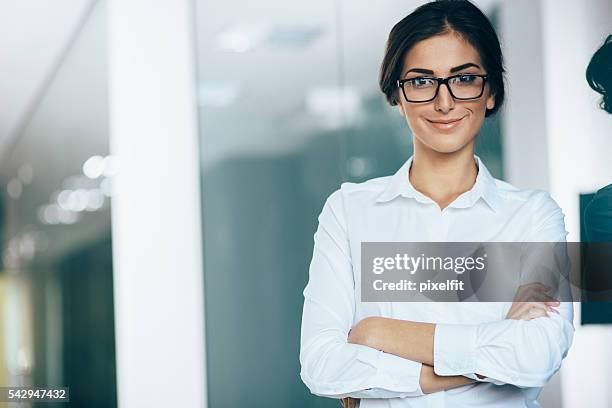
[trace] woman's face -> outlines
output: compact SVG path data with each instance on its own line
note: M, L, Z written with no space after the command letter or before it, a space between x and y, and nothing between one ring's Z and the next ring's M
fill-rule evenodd
M475 138L484 122L486 110L494 108L495 100L487 85L482 96L472 100L457 100L452 97L447 87L442 84L435 99L429 102L421 103L407 102L400 88L398 89L399 110L406 118L415 138L414 143L440 153L453 153L472 146ZM414 45L405 56L401 79L407 79L425 76L446 77L459 74L486 74L477 50L457 34L451 32L421 41Z

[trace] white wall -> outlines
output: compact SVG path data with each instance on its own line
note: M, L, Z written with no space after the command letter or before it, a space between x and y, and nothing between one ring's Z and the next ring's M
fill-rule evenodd
M609 156L612 151L612 117L596 108L597 95L586 85L585 70L594 51L602 44L605 37L612 32L612 4L605 0L591 0L587 3L568 0L543 0L543 34L546 83L546 115L548 134L551 192L565 212L567 228L570 233L568 240L579 241L579 193L591 192L612 182L612 161ZM612 407L612 394L610 390L612 382L612 354L609 349L612 342L612 327L598 326L579 327L579 313L577 313L574 345L564 364L562 387L565 406Z
M612 182L612 117L597 108L598 95L589 88L585 79L585 71L592 54L612 31L612 3L606 0L592 0L585 2L574 0L514 0L502 3L502 34L508 65L510 84L510 95L504 130L504 144L507 174L510 182L522 187L533 187L548 189L566 214L566 227L569 232L568 241L579 241L579 194L593 191ZM598 326L580 327L580 308L576 307L574 343L561 371L561 392L564 407L612 407L612 327ZM561 402L550 399L559 387L553 383L545 391L544 406L558 407Z

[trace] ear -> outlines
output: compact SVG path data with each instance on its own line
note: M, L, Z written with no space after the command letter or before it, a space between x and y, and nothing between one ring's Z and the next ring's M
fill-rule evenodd
M398 110L400 114L400 115L405 116L406 116L405 113L403 106L400 101L399 103L398 101L397 106Z
M490 94L487 99L486 104L487 111L488 110L492 110L495 106L495 96L494 94Z
M404 109L402 105L402 101L400 97L401 97L399 89L396 89L394 95L394 99L399 112L401 116L406 116L405 113Z

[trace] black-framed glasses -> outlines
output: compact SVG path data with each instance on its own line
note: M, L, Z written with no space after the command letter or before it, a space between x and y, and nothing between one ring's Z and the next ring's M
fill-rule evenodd
M459 74L445 78L422 76L397 81L397 86L402 89L402 92L407 102L418 103L430 102L436 98L438 94L440 86L444 83L454 99L461 100L470 100L480 98L483 94L488 75L482 74Z

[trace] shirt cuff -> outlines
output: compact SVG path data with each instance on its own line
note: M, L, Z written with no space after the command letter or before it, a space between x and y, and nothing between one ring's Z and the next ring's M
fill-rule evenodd
M384 388L398 392L407 392L413 395L424 395L420 387L420 373L422 365L421 363L406 359L380 351L377 359L375 363L381 384Z
M434 340L434 371L437 375L444 376L474 374L476 369L476 353L477 325L441 324L437 324L435 329Z

